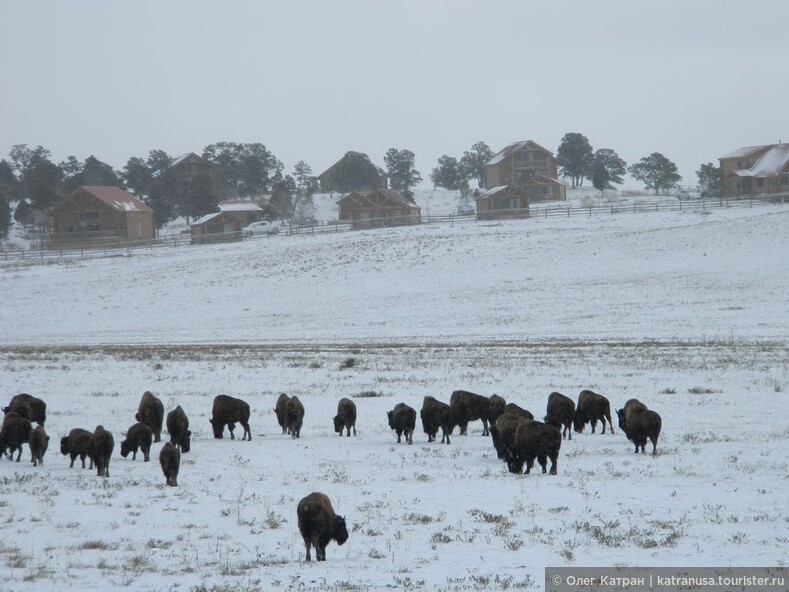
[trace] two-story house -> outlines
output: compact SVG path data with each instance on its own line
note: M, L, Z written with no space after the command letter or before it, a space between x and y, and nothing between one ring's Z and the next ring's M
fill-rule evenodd
M745 147L719 158L721 173L723 197L734 197L785 193L789 192L789 144L776 144Z

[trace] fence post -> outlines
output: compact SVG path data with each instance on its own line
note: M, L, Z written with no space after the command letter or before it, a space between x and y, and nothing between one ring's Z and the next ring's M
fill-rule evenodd
M570 206L568 206L567 209L567 217L570 217Z

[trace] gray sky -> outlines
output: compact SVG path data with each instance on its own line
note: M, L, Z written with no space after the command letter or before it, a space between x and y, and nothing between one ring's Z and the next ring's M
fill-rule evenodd
M0 0L0 115L0 159L16 144L44 145L57 163L72 154L81 160L92 154L120 169L131 155L145 157L151 149L162 149L174 156L218 141L261 142L281 160L289 173L298 160L306 160L317 175L349 150L363 151L381 166L388 147L411 149L425 181L441 155L461 156L475 141L485 141L495 152L512 141L531 139L555 152L565 132L583 132L595 148L612 148L630 164L657 150L677 164L684 183L695 183L698 166L744 145L789 141L787 108L789 73L789 4L786 0L534 1L397 0L215 1Z

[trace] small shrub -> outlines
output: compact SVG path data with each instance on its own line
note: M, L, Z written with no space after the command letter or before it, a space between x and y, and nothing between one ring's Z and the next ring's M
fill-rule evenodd
M349 369L355 367L357 362L356 358L350 357L344 360L340 365L340 370Z
M439 531L432 534L430 540L431 544L444 544L452 542L452 538L444 532Z
M363 391L354 395L353 394L353 398L371 398L382 397L384 396L382 392L370 391Z
M716 392L712 389L701 387L696 386L696 387L689 388L688 391L691 394L712 394Z
M676 389L674 388L669 388L666 388L660 391L660 394L676 394Z

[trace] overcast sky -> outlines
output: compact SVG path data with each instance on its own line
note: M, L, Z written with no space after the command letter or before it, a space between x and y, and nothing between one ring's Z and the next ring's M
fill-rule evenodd
M298 160L307 161L317 175L350 150L365 152L380 166L387 148L411 149L425 181L441 155L460 156L480 139L496 151L514 141L530 139L555 152L565 132L583 132L595 148L612 148L630 164L657 150L677 164L684 183L695 183L698 166L744 145L789 141L789 34L789 4L786 0L532 1L395 0L219 1L0 0L0 159L17 143L46 146L57 163L72 154L82 161L90 154L120 169L132 155L144 157L154 148L175 155L221 141L262 142L291 170Z

